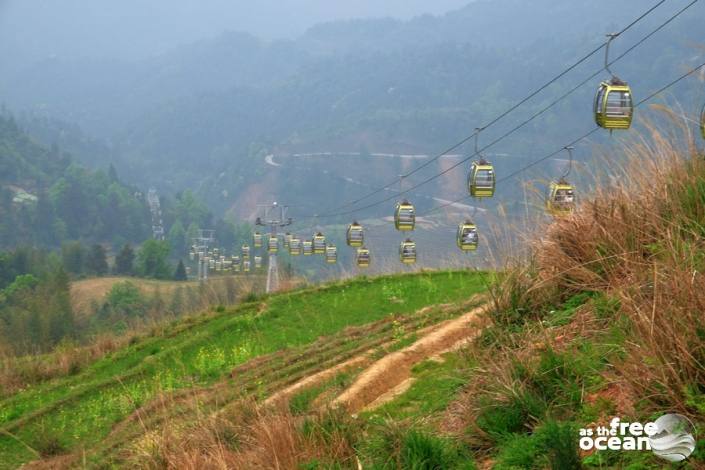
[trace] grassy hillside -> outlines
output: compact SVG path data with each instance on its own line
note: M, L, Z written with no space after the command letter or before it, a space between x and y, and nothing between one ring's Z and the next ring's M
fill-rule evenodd
M479 335L463 347L446 349L416 361L406 377L391 367L382 375L373 373L384 363L406 364L403 359L414 355L422 341L433 335L413 323L422 317L453 318L472 306L462 304L419 312L391 325L394 341L367 357L329 353L346 342L319 343L302 353L320 365L299 375L301 364L288 355L256 361L234 373L245 377L241 401L215 403L212 394L194 394L191 401L168 399L163 409L171 412L158 433L117 431L103 445L100 455L110 455L118 447L131 465L152 468L187 466L195 468L373 468L618 469L697 469L705 467L705 346L703 252L705 209L705 163L693 144L676 147L672 142L688 142L686 135L653 133L652 138L628 146L631 162L617 186L599 189L576 213L543 226L529 258L507 269L490 287L491 302ZM672 465L650 452L583 451L578 448L579 428L608 425L613 417L644 423L670 412L686 415L696 426L696 450L685 462ZM376 377L378 395L357 403L340 401L339 397L369 385ZM249 390L266 397L274 390L289 390L282 402L255 403ZM247 378L251 371L282 364L281 375L260 375L260 384ZM361 342L376 337L379 327L350 331ZM326 361L318 361L313 350L327 351ZM437 278L427 280L437 287L448 285ZM173 419L175 406L185 419ZM126 446L130 435L143 437ZM155 408L149 419L164 412ZM388 282L378 285L384 292Z
M71 300L74 312L79 316L84 316L90 314L93 307L102 302L115 284L129 282L137 286L143 296L151 297L158 294L168 301L180 287L186 290L199 288L199 281L184 282L180 281L164 281L131 277L118 277L102 277L85 279L76 281L71 284ZM224 288L226 278L212 278L208 285L209 289L213 292L214 302ZM259 276L247 282L243 279L238 278L235 284L238 291L243 291L243 283L249 285L261 280Z
M271 386L278 381L285 383L298 375L306 375L327 362L333 363L360 350L404 339L404 324L409 323L408 331L456 315L460 312L440 309L414 314L421 307L464 300L483 290L486 280L485 274L464 272L440 272L372 279L361 278L353 281L263 298L225 311L205 314L201 317L166 327L96 362L74 376L57 380L26 390L0 401L0 460L3 468L11 468L30 460L84 449L96 463L118 459L112 451L144 433L145 421L166 419L169 415L184 412L177 403L158 413L145 413L137 423L127 418L143 405L158 407L155 397L170 396L174 400L192 393L202 394L202 407L213 406L213 400L222 406L243 394L263 398L274 390Z
M544 224L529 255L495 276L474 272L434 272L351 281L267 297L162 328L69 377L27 389L0 402L0 459L8 469L37 458L58 467L217 468L533 469L697 469L705 467L705 341L702 309L705 304L704 258L705 164L695 145L674 146L673 142L690 142L676 130L629 145L630 162L615 187L601 188L572 215ZM671 411L687 416L696 425L696 450L686 461L671 466L651 452L583 451L578 448L580 427L608 426L612 418L645 423Z

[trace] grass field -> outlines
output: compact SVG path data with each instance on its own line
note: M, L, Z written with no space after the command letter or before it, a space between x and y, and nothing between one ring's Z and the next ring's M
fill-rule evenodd
M472 272L435 272L371 279L361 278L348 282L272 296L218 313L212 313L165 328L162 332L103 358L74 376L57 380L23 391L0 402L0 468L12 468L39 457L95 447L109 434L115 425L161 392L211 386L229 376L232 370L256 357L299 348L352 327L359 327L388 319L392 315L404 317L425 306L463 301L485 289L486 275ZM329 349L337 355L346 350L355 352L356 342L346 342Z
M128 277L101 277L79 280L71 283L71 300L74 311L80 318L92 313L94 305L103 302L106 295L115 284L127 281L137 286L145 297L150 298L157 292L167 300L179 288L187 288L198 289L199 281L188 281L184 282L174 281L165 281ZM247 282L251 283L261 281L261 276L235 276L237 283L241 284ZM225 277L214 277L209 282L216 291L225 281Z

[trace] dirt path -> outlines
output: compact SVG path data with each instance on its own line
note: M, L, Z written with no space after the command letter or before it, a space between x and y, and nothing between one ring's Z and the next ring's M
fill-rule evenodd
M266 405L276 404L288 399L301 390L320 384L332 378L337 374L346 370L359 366L368 365L371 361L371 355L373 352L372 350L329 368L309 376L284 389L277 392L268 398L265 402Z
M473 310L456 319L446 321L429 333L410 346L400 351L387 355L373 364L359 375L356 381L345 391L334 400L332 404L346 407L349 412L354 413L359 411L371 404L387 393L393 394L393 390L411 377L411 369L417 363L452 349L463 342L478 335L485 321L480 314L484 311L484 306Z

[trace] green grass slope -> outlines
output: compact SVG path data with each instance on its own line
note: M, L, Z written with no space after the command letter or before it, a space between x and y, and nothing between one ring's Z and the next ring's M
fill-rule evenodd
M551 469L560 470L613 469L645 470L705 468L705 190L705 161L696 144L676 131L656 131L626 147L630 158L615 186L599 189L572 214L537 226L540 232L526 258L494 277L488 286L492 304L480 335L465 347L415 364L407 385L378 396L380 406L351 415L346 410L325 408L361 373L355 368L298 391L285 409L249 407L222 409L217 420L195 420L155 439L155 446L132 452L133 464L159 469L189 461L194 467L234 468L373 469ZM626 422L648 423L669 412L687 416L695 427L693 453L683 462L671 463L650 451L580 450L580 429L608 426L615 416ZM414 339L399 337L399 345Z
M256 357L270 355L272 371L282 370L293 377L297 371L285 360L287 351L293 351L356 327L372 326L349 341L329 341L329 349L339 355L343 350L354 352L359 343L372 340L391 328L385 323L389 317L409 322L411 330L429 321L438 321L444 317L430 313L422 320L412 320L410 315L425 306L464 301L484 289L487 277L484 273L461 272L431 272L411 275L391 276L372 279L362 278L322 287L265 297L222 312L212 312L168 326L96 362L76 375L24 390L0 402L0 468L14 468L30 460L99 447L111 432L116 433L116 425L161 393L183 390L203 390L225 380L236 380L251 373L245 363ZM268 384L254 378L250 385L242 385L242 390L257 391ZM315 347L316 351L324 351L327 347Z

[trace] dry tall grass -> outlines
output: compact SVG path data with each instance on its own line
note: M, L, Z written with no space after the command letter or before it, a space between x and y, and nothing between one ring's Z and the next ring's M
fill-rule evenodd
M695 389L705 383L705 278L702 274L705 268L705 164L688 130L677 126L666 132L649 125L647 135L625 146L626 159L621 174L612 179L612 185L598 187L595 195L570 216L555 220L534 245L530 261L521 268L511 270L503 285L498 288L500 308L517 310L526 315L535 315L579 292L599 291L619 300L622 314L629 318L631 327L627 358L619 367L622 377L633 389L635 396L648 398L655 407L667 407L686 413L696 411L686 403Z
M296 469L313 462L342 464L347 468L356 467L355 451L352 445L356 440L356 422L339 411L326 411L305 417L295 417L286 407L274 408L264 408L247 399L216 415L204 416L186 428L166 425L160 433L147 434L131 451L128 460L130 465L138 468L169 469Z

